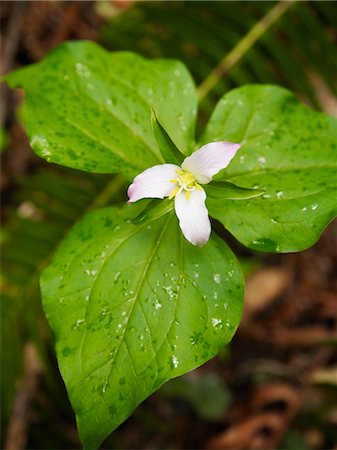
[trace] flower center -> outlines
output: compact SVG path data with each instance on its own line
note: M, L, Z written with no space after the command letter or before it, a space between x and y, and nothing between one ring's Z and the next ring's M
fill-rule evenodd
M189 172L185 170L181 169L176 171L178 177L169 181L176 184L179 185L175 187L169 196L169 200L175 197L183 191L184 191L187 199L190 197L190 194L193 189L196 188L199 190L203 190L200 186L196 181L195 177Z

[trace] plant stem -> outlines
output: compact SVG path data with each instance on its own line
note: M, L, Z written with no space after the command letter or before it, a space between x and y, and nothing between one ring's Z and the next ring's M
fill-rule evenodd
M278 19L282 17L286 12L297 0L292 0L290 1L280 1L272 8L268 12L265 16L260 19L238 43L220 62L207 77L198 87L198 96L200 102L214 87L220 79L236 65L256 42Z

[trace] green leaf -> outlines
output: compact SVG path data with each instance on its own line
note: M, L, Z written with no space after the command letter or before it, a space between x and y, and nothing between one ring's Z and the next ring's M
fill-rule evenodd
M161 153L163 157L165 162L170 163L178 164L180 166L184 158L184 156L179 150L169 136L158 120L153 110L151 116L153 129L156 140Z
M299 251L309 247L315 243L324 229L337 213L337 119L314 111L300 103L294 95L287 90L274 86L248 85L232 91L224 96L217 106L208 124L202 139L203 144L214 140L226 140L243 144L241 148L229 166L220 174L220 178L228 180L242 187L260 189L265 192L262 196L240 201L208 199L209 214L220 221L237 239L250 248L262 251L283 252Z
M215 181L208 185L205 185L204 188L206 192L208 197L216 199L229 199L236 200L253 198L263 195L264 191L257 189L251 189L245 188L238 186L233 183L227 181L217 182Z
M162 59L154 60L147 60L131 52L122 52L110 53L92 42L77 41L65 43L50 53L43 61L14 72L5 77L11 87L22 87L25 91L25 99L22 116L32 147L36 153L51 162L86 171L106 173L121 172L128 178L132 178L147 167L164 162L156 143L151 124L151 108L154 110L162 125L181 150L187 154L193 149L197 101L194 82L184 65L180 61Z
M143 224L150 221L157 219L174 209L174 204L172 200L166 199L162 200L154 199L148 203L145 207L135 218L131 219L134 224Z
M61 245L52 263L43 274L41 284L44 309L55 335L58 361L77 419L80 435L85 448L96 448L108 434L130 415L135 407L168 380L195 368L211 358L231 339L239 322L242 307L243 281L238 262L224 242L214 235L204 248L193 247L182 237L175 214L171 213L149 224L134 226L115 208L106 208L89 214L74 228Z

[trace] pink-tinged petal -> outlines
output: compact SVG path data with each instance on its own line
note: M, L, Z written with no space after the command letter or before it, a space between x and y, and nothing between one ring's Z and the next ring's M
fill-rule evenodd
M177 187L177 184L169 180L176 179L178 175L176 171L181 170L180 167L173 164L163 164L154 166L142 172L134 179L133 183L129 186L127 194L129 198L129 203L135 202L143 198L163 198L169 196L172 191Z
M190 156L185 159L182 164L182 168L193 174L199 183L205 184L209 183L214 175L215 175L221 170L228 166L228 165L239 149L242 145L234 143L221 141L219 142L212 142L205 145L196 151Z
M211 226L207 208L205 204L206 195L203 189L200 190L196 188L189 192L183 191L175 197L175 211L178 218L180 227L186 239L194 245L203 246L209 239L211 231Z

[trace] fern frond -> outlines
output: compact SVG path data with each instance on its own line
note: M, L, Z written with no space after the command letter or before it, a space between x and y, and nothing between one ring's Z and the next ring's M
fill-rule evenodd
M60 241L77 220L90 209L120 200L120 193L124 183L121 177L112 177L83 173L53 166L42 168L33 174L25 176L18 180L18 185L12 199L11 207L7 211L7 222L3 229L2 252L1 295L2 293L1 316L2 323L1 330L1 363L2 369L1 385L3 413L2 417L3 425L8 420L15 391L15 384L22 368L20 356L25 342L30 339L37 347L48 368L49 332L41 310L38 281L41 271L48 263Z
M320 107L318 99L310 80L309 72L314 70L329 87L333 93L337 96L337 86L335 77L337 61L337 50L328 33L329 29L334 29L335 23L334 5L329 2L254 2L155 2L139 3L103 27L102 32L102 42L110 48L135 50L147 56L154 57L162 56L182 59L192 72L198 84L201 83L202 111L203 115L208 116L216 100L229 89L245 83L263 83L280 84L296 92L316 107ZM259 34L256 40L252 39L242 49L242 45L255 28ZM229 57L234 48L238 50ZM275 14L273 20L267 19ZM262 24L262 31L257 23Z

